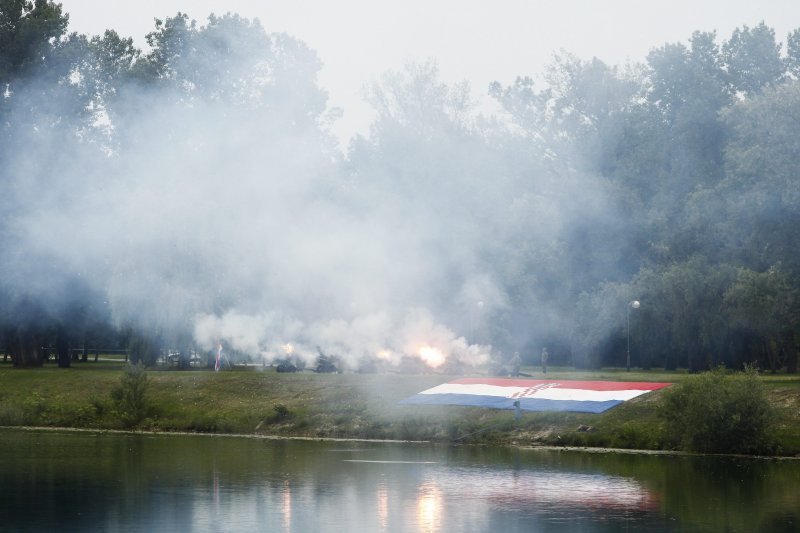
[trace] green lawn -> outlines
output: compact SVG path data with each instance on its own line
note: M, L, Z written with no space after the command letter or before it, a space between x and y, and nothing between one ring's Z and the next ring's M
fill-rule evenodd
M462 407L406 406L397 403L405 397L457 377L440 375L275 373L274 369L240 368L224 371L157 369L147 371L147 414L131 429L161 431L189 431L289 436L382 439L431 440L458 443L487 443L525 445L544 444L656 449L666 446L658 411L659 392L647 394L599 415L579 413L523 413L521 421L514 421L514 412ZM58 369L53 364L37 369L14 369L7 363L0 363L0 425L126 429L110 395L119 384L126 363L102 359L98 362L74 363L70 369ZM781 412L780 438L783 454L800 454L800 376L765 374L763 378L772 402ZM680 382L689 375L684 372L603 370L589 371L549 368L547 379ZM537 367L522 369L533 378L545 378Z

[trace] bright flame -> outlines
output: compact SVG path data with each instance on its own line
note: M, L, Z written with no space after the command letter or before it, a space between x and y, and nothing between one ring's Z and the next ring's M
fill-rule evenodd
M424 345L419 349L418 354L421 360L430 367L435 369L444 364L446 357L442 351L437 348L428 345Z
M388 349L384 349L377 352L376 356L380 359L383 360L387 360L391 359L391 353Z
M287 355L291 355L293 353L294 349L292 345L293 344L288 343L283 346L283 349Z

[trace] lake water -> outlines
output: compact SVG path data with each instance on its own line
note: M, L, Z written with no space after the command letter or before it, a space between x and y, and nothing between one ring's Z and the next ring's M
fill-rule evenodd
M599 453L559 450L456 447L422 444L289 441L227 437L146 435L0 430L0 531L185 531L364 532L669 531L800 531L800 461Z

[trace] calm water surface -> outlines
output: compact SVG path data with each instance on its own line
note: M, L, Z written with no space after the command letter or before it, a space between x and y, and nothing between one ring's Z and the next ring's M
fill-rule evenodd
M604 531L800 531L800 461L603 454L566 451L501 449L382 443L279 441L226 437L98 434L0 430L0 530L123 531L427 532Z

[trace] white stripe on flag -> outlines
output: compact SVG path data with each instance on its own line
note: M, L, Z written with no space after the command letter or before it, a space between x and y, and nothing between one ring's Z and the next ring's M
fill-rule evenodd
M599 401L619 400L626 401L648 392L650 390L629 390L601 391L552 387L538 389L527 394L523 394L529 388L509 386L498 386L478 384L458 384L446 383L421 392L418 394L464 394L482 396L490 396L506 398L530 398L554 400Z

